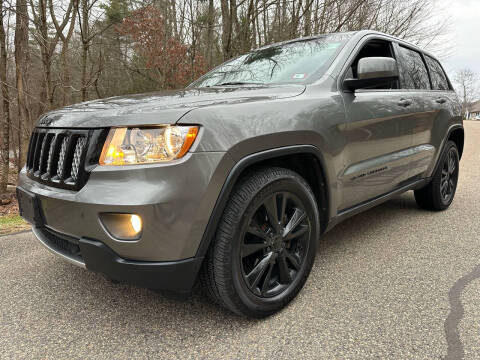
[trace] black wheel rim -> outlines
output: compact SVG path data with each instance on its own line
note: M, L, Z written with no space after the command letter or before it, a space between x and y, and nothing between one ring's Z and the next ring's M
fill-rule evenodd
M440 190L442 201L446 203L450 202L455 192L458 176L458 172L457 159L455 150L452 147L448 152L443 165L442 170L440 185Z
M242 238L240 250L240 256L243 278L249 290L255 295L263 298L275 296L286 290L297 278L305 261L309 245L310 229L310 222L301 201L294 194L287 192L277 192L267 197L257 208L246 223Z

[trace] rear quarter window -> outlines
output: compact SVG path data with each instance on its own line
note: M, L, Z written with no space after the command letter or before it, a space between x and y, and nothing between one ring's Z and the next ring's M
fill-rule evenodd
M419 89L430 90L430 83L427 69L420 53L418 52L402 46L399 46L399 50L402 64L401 70L402 76L402 88L409 89Z
M447 79L446 75L442 67L438 61L428 56L424 57L429 68L432 84L433 90L450 90L449 83Z

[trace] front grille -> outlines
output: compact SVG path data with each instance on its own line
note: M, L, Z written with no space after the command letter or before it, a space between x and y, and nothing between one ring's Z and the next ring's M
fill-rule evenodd
M64 129L36 128L31 137L29 147L26 166L28 176L36 181L47 184L51 186L76 190L80 189L85 183L92 168L97 165L103 142L106 136L106 130Z

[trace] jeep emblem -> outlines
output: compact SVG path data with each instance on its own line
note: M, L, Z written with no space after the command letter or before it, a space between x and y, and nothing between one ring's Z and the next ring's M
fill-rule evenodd
M46 116L45 116L40 119L38 124L41 126L46 126L50 125L50 124L52 120L50 119Z

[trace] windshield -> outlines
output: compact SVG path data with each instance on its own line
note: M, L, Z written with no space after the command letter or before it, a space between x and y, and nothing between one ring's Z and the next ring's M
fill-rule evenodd
M349 38L352 34L332 34L306 40L301 40L284 44L276 45L253 51L225 63L214 69L188 87L209 87L213 86L269 84L303 84L311 82L321 76L329 63Z

